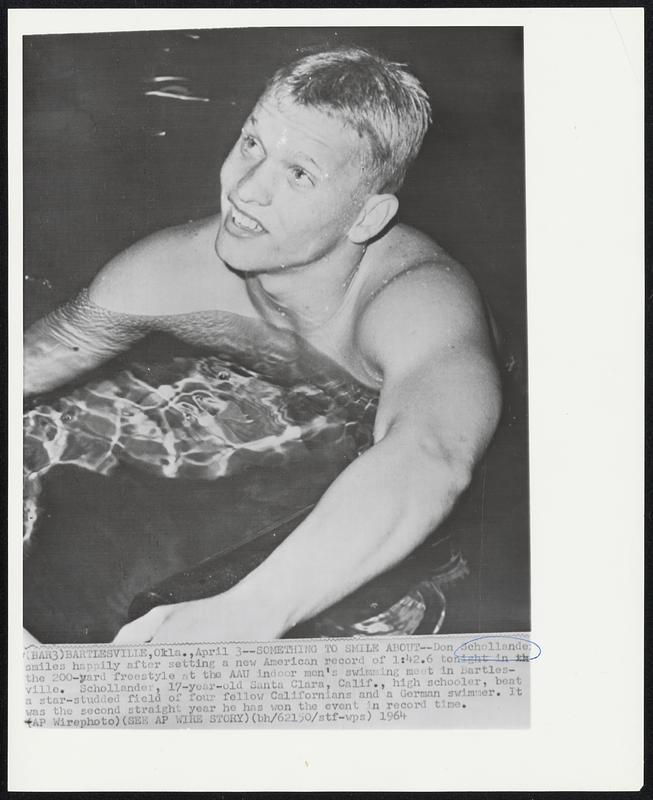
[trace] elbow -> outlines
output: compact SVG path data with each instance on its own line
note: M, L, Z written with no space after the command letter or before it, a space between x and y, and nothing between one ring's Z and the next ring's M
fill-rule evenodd
M496 407L484 422L482 427L471 428L457 437L443 436L437 431L430 432L422 436L416 445L423 464L422 469L433 476L435 480L454 500L468 488L471 482L477 465L482 458L495 432L500 406Z
M414 452L412 467L409 471L411 484L409 494L414 500L408 505L418 513L422 520L421 526L431 531L439 526L450 512L458 499L470 485L474 469L474 460L452 453L443 452L442 448L436 448L423 441Z
M474 466L472 462L468 460L452 460L447 465L448 475L449 477L448 482L449 490L455 499L469 487L472 479Z
M472 453L474 449L467 443L461 442L459 447L446 446L439 437L430 437L426 436L421 438L417 444L418 460L422 462L422 468L425 474L429 474L450 493L457 495L463 492L470 484L477 459Z
M474 467L472 460L449 455L432 462L432 473L440 488L440 495L447 506L451 507L470 485L472 479Z
M436 430L396 425L391 428L390 434L378 446L389 448L395 459L398 453L402 454L401 468L396 472L407 478L411 484L439 488L438 494L458 496L470 485L475 466L485 447L480 447L475 437L462 436L456 443L447 440Z

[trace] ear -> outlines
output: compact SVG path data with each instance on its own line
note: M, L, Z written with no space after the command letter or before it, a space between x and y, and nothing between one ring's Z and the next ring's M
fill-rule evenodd
M356 220L348 232L348 239L355 244L363 244L371 239L384 229L398 211L398 200L394 194L376 194L367 199Z

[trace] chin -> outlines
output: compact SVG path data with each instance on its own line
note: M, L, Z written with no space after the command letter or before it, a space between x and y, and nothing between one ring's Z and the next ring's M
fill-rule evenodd
M269 270L271 266L265 258L265 254L260 252L260 248L250 241L235 241L221 230L216 238L215 249L218 256L227 266L236 271L249 273L262 272Z

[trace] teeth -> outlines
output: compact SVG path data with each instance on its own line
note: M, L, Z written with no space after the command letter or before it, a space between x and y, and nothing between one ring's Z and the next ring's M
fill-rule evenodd
M246 216L237 211L235 208L232 208L232 214L234 222L240 227L253 231L262 231L263 229L258 223Z

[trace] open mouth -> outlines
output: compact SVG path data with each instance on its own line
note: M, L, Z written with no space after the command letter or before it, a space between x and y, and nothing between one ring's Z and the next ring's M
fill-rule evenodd
M266 232L264 227L255 219L241 212L232 204L229 215L229 221L240 231L251 234L263 233Z

